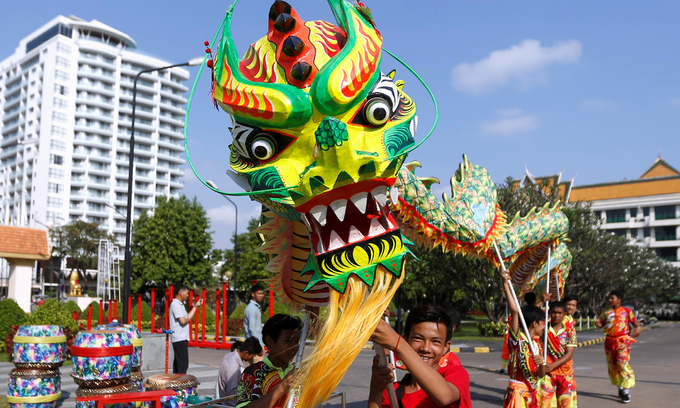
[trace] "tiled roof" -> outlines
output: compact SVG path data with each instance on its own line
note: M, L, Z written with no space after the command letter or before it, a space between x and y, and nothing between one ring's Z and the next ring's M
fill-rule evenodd
M37 229L0 225L0 257L7 258L13 258L43 260L50 258L47 235L47 231Z

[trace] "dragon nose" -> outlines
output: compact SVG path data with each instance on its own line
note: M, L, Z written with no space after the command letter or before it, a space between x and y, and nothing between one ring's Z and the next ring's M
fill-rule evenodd
M327 151L334 147L340 147L343 143L348 141L348 134L347 127L345 123L333 117L326 116L322 121L315 132L316 139L318 148L322 151Z

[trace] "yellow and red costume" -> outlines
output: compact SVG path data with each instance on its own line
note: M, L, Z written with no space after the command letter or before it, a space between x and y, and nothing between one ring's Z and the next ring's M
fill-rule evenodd
M573 362L571 360L547 374L542 382L538 393L541 407L548 408L556 406L559 408L577 408L576 386L573 368ZM569 347L577 347L577 337L573 324L568 324L563 320L563 327L556 331L551 327L548 328L548 342L547 363L551 364L562 358L567 352ZM553 405L553 400L556 395L557 398L556 405Z
M611 383L625 389L632 388L635 384L634 372L629 363L630 359L630 352L631 344L637 341L630 336L630 324L636 321L634 313L628 308L622 306L615 309L606 310L600 317L600 323L602 323L606 339L604 344L608 367Z
M537 374L538 368L534 362L528 340L523 332L513 333L510 331L508 339L509 354L508 367L508 373L510 377L508 388L504 397L503 408L538 408L537 389L539 383L539 379ZM532 340L535 349L538 353L543 354L542 347L537 337Z

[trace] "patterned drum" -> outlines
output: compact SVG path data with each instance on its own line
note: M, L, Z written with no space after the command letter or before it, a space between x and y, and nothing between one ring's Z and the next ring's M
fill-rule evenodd
M92 389L80 387L76 390L76 397L105 395L110 394L120 394L134 392L138 391L132 383L128 383L111 387L103 388L96 388ZM103 406L107 408L135 408L135 402L129 402L131 403L107 404ZM95 402L80 402L76 401L76 408L95 408Z
M186 374L161 374L150 376L145 383L145 387L146 391L171 389L177 391L177 396L162 397L161 402L162 408L185 408L188 404L188 397L198 395L197 390L199 384L194 376Z
M133 370L131 374L131 381L134 386L135 391L138 391L143 392L144 390L144 377L141 371L135 371Z
M107 330L80 331L71 349L73 370L72 376L76 384L88 388L104 388L128 383L131 373L131 356L133 352L133 347L127 333L121 331Z
M61 327L59 326L37 326L21 326L14 337L13 354L14 365L18 368L51 369L57 368L63 364L65 357L65 344L67 340Z
M54 408L61 395L61 381L60 374L58 369L48 370L26 369L13 369L10 373L8 384L8 388L7 399L11 408Z
M132 366L133 370L136 368L141 369L142 361L142 354L143 340L136 326L128 324L122 325L116 322L111 324L97 326L96 330L114 330L126 332L129 336L134 349L132 356Z

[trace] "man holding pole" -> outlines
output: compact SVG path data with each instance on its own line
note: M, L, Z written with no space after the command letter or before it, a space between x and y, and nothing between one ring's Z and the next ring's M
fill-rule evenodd
M520 311L512 285L509 272L503 268L502 275L504 282L504 289L509 309L511 313L509 336L509 352L508 373L510 377L509 384L504 399L504 408L538 408L537 392L536 388L540 379L545 376L547 372L546 365L543 359L542 344L534 339L541 336L545 327L543 312L540 308L532 305L527 306ZM524 321L523 328L527 333L520 330L520 320Z
M199 299L194 305L188 314L183 303L188 299L190 293L186 285L178 285L177 291L169 309L169 327L171 331L171 340L174 352L173 373L180 373L184 374L187 372L189 363L188 347L189 333L189 323L198 309L202 304L202 299Z
M631 401L629 390L635 385L635 378L633 370L629 364L631 344L636 342L635 338L641 333L641 327L634 314L630 309L622 306L623 296L622 292L615 290L609 294L608 299L611 308L602 313L599 320L595 323L598 328L604 327L606 338L604 345L611 383L619 387L619 396L624 404ZM633 333L629 330L631 323L634 327Z
M565 326L566 306L561 302L550 303L550 324L548 329L547 354L547 368L548 374L544 378L545 382L539 392L539 399L542 407L551 408L552 399L556 396L557 408L576 408L576 384L574 378L572 357L577 346L577 338L574 326Z

